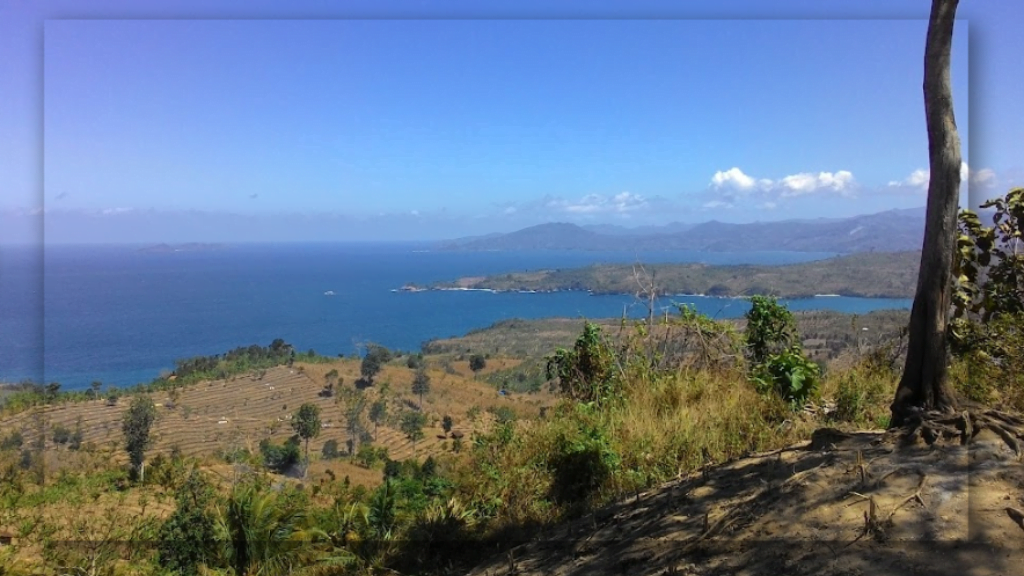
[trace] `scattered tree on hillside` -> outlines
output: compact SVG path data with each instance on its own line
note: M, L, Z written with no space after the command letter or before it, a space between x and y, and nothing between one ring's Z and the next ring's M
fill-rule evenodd
M320 409L316 404L310 403L303 403L293 416L291 423L293 428L300 438L304 440L305 444L305 455L306 465L303 474L305 474L309 466L309 440L318 436L321 430Z
M365 429L362 419L366 404L366 398L360 391L346 399L347 405L347 409L345 414L346 422L346 430L349 436L348 444L349 448L349 455L353 456L359 444L359 440Z
M156 419L157 414L155 405L150 397L146 395L136 395L122 419L122 430L125 442L125 449L128 454L130 462L140 482L144 482L144 461L145 451L149 448L151 441L150 435L152 426Z
M377 427L386 420L387 414L387 406L386 401L382 398L374 402L371 406L369 412L369 419L374 425L374 439L377 438Z
M360 372L365 381L372 384L374 378L391 358L391 353L387 348L377 345L369 345L366 353L362 360Z
M420 368L415 374L412 384L412 393L413 393L419 396L419 406L422 411L423 400L423 396L429 392L431 380L425 369Z
M401 430L414 444L424 437L423 427L426 425L426 416L421 412L410 411L403 414L400 427Z
M445 415L442 420L442 427L446 435L450 433L453 427L454 422L450 415Z
M470 368L474 373L478 372L486 367L486 359L483 355L478 353L479 354L474 354L470 357L469 364Z
M93 381L90 385L90 390L93 398L100 398L100 393L102 386L102 382L98 381Z
M933 0L927 33L924 64L924 98L929 150L930 175L925 228L918 283L911 314L907 357L903 373L891 408L892 414L890 425L896 427L908 424L925 411L952 413L958 405L947 381L948 353L947 322L951 305L951 281L956 232L961 163L960 140L955 122L950 77L951 47L955 16L958 0Z

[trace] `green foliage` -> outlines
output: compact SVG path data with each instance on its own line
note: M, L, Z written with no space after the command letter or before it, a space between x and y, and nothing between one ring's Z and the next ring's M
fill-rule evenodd
M424 357L422 353L418 353L416 354L411 354L407 357L406 364L409 369L417 370L425 367Z
M431 380L430 377L424 369L420 369L416 371L412 384L412 393L419 396L420 406L422 409L422 399L424 395L429 393Z
M993 209L992 227L983 227L977 214L969 210L962 210L959 215L959 231L954 271L955 276L953 301L954 317L949 324L951 347L958 360L960 377L955 379L958 390L972 400L987 402L998 400L1016 409L1024 409L1024 346L1024 210L1024 187L1010 190L1006 196L985 202L981 208Z
M759 392L763 394L773 392L793 407L800 407L818 391L820 368L816 363L806 358L797 345L781 352L771 354L761 363L754 366L751 376Z
M15 430L0 440L0 450L9 450L21 448L24 442L24 438L20 431Z
M160 527L157 544L159 562L162 566L175 573L185 575L198 574L200 565L207 565L213 555L217 524L213 507L214 499L213 489L197 471L192 470L175 492L176 509Z
M368 417L374 425L374 435L376 438L376 431L378 425L386 421L387 415L387 402L383 399L379 399L370 406Z
M291 437L281 445L274 444L269 438L261 441L259 446L264 466L270 470L280 473L285 473L299 461L300 454L299 449L299 438L297 435Z
M380 371L385 364L391 360L392 356L391 352L385 347L373 344L369 344L367 350L362 360L360 371L362 378L372 384L374 378Z
M125 445L125 449L128 454L131 465L137 473L141 472L145 452L149 447L151 440L150 436L151 428L156 419L156 408L151 398L145 395L138 395L132 401L130 406L123 416L122 423L122 429Z
M337 440L331 439L325 441L322 448L322 458L326 460L333 459L337 458L339 455L338 444Z
M255 574L274 576L289 574L308 562L309 542L319 532L307 529L306 504L294 494L287 492L269 492L256 483L247 481L235 485L226 501L221 508L216 528L217 536L213 541L220 545L216 558L217 564L231 570L236 574Z
M316 404L310 403L303 403L293 416L291 423L293 429L299 437L306 441L319 435L321 429L320 408Z
M320 408L316 404L310 403L303 403L292 417L291 425L296 434L305 441L306 449L306 462L308 467L309 459L308 448L309 440L318 436L322 425L320 417Z
M547 462L553 478L549 495L555 502L564 504L588 501L598 488L605 484L620 465L620 456L611 446L607 432L600 426L581 418L575 430L562 434L557 438L554 451Z
M752 364L763 364L770 355L777 354L789 349L797 340L795 325L792 313L777 301L775 297L758 295L750 298L751 308L745 315L747 321L746 332L746 342L749 356Z
M426 415L420 412L410 412L403 413L400 425L401 432L414 442L418 441L424 437L423 428L426 424Z
M55 444L60 445L64 445L70 442L72 434L71 430L61 424L56 424L52 430L52 439Z
M571 350L559 349L551 356L547 357L547 374L549 379L557 379L563 394L574 401L601 403L614 397L618 394L619 383L614 376L612 353L603 339L601 329L598 325L587 322L582 333Z
M750 376L760 394L774 393L794 408L801 406L818 391L820 368L816 363L805 357L800 346L792 313L775 298L767 296L752 296L751 308L746 315L746 344L751 363Z
M355 455L355 462L361 466L368 469L373 468L379 462L388 460L389 455L387 447L377 447L367 444L362 444Z
M267 348L255 344L247 347L239 347L220 355L201 356L175 361L174 384L187 384L204 380L223 379L233 375L246 373L253 370L264 369L292 362L295 356L293 347L280 339L276 339ZM170 381L164 380L155 382L156 389L171 385Z
M478 372L486 367L486 359L484 355L480 354L474 354L470 356L469 365L470 369L474 372Z
M454 423L453 418L449 415L445 415L442 419L442 427L446 435L450 433L453 427Z
M994 208L992 227L983 227L977 214L969 210L962 210L959 215L959 231L955 269L954 317L959 318L971 317L985 321L999 315L1024 313L1024 204L1024 187L1011 190L1005 197L989 200L980 206L985 209Z

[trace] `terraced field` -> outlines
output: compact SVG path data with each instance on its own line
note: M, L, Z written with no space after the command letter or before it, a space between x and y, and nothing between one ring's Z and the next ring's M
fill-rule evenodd
M323 427L319 436L310 442L311 475L323 474L328 468L339 477L349 476L353 482L372 483L380 480L380 471L366 471L343 458L327 461L317 461L325 441L335 440L343 451L349 436L346 429L347 402L361 394L367 407L383 396L388 406L388 420L377 429L374 445L386 447L392 459L422 458L443 451L450 445L440 425L443 416L451 415L457 429L467 437L488 427L493 418L487 410L507 406L523 417L535 417L542 406L552 404L555 398L545 395L501 395L491 386L473 378L465 362L448 362L445 369L428 363L432 391L423 398L422 410L427 416L425 438L414 444L397 427L403 412L419 409L419 398L410 393L413 371L403 366L385 366L372 385L358 394L353 386L359 377L359 360L341 359L327 364L296 364L293 368L277 367L260 376L250 375L196 384L182 388L176 405L171 405L167 393L153 394L159 415L153 430L154 442L149 457L176 449L190 456L210 457L240 449L258 452L259 442L268 437L279 443L293 434L290 423L291 415L303 403L310 402L320 406ZM15 415L0 421L0 436L18 429L29 444L43 430L49 437L54 426L60 424L72 430L81 426L84 451L103 454L120 462L127 462L122 446L121 418L131 399L123 398L116 406L108 406L104 400L56 405ZM66 448L57 448L51 441L46 444L54 470L73 460ZM327 371L337 369L341 380L333 397L320 396ZM363 424L373 433L373 428L364 411ZM492 369L508 366L508 362L497 361Z

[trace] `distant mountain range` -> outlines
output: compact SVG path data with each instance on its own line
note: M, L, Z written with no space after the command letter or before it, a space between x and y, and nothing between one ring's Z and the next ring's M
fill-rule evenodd
M925 212L924 207L896 210L837 219L795 220L734 224L712 221L694 225L675 223L659 227L626 228L612 225L582 226L566 223L551 223L534 226L510 233L465 238L444 242L439 247L444 250L486 251L551 250L636 251L682 250L711 251L780 251L848 253L877 251L884 252L919 250L922 244Z

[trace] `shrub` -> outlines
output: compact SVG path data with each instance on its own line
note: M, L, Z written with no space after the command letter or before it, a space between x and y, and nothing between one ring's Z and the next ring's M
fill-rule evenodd
M609 479L620 463L620 457L611 447L604 431L600 427L586 424L581 424L575 434L561 434L555 443L556 447L548 462L553 478L549 495L557 503L576 503L586 501Z
M199 565L205 563L212 555L212 546L216 540L215 519L212 511L213 489L194 469L175 492L176 509L160 527L157 541L158 557L161 565L172 572L180 574L198 574Z
M547 357L547 374L549 379L557 379L563 394L574 401L599 403L608 400L617 395L618 383L614 377L613 366L613 355L603 340L601 328L595 324L587 322L582 333L571 350L559 349L551 356Z
M269 439L265 439L259 444L264 466L275 472L284 473L298 462L300 457L299 444L299 437L296 435L291 437L281 445L276 445Z
M820 374L818 365L805 357L798 345L776 354L769 354L765 360L753 367L752 378L759 392L763 394L773 392L786 402L796 407L802 405L817 392Z
M333 459L337 458L339 454L338 447L338 442L333 439L329 439L323 444L322 451L322 458L326 460L327 459Z
M767 361L769 356L773 354L779 354L791 348L797 338L794 319L791 312L778 302L775 297L758 295L750 298L752 308L744 315L747 321L746 332L746 341L748 351L752 364L761 364Z

